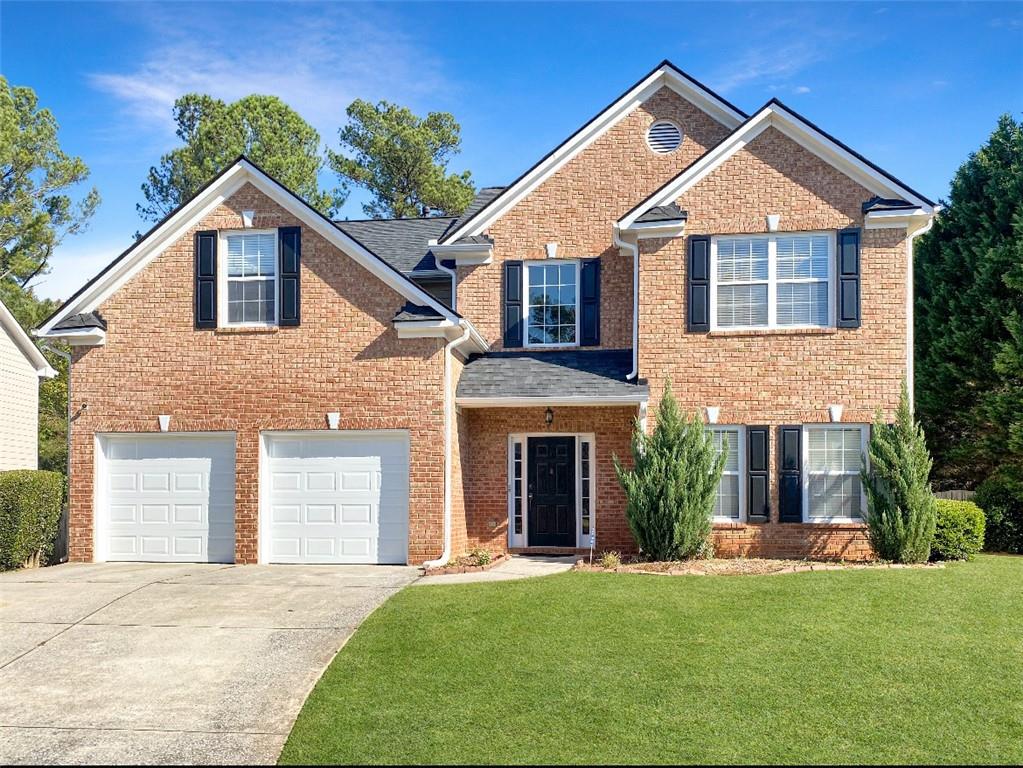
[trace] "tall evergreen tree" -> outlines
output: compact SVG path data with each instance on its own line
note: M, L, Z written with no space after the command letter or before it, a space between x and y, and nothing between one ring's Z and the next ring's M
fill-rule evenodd
M1017 362L1013 363L1013 348L1018 355L1020 341L1014 333L1014 315L1023 304L1023 124L1004 114L988 141L961 166L953 180L946 209L939 215L931 232L922 237L915 250L916 306L916 408L934 450L936 482L944 486L973 486L1010 458L1011 449L1023 458L1018 441L1009 439L1021 431L1018 412L1013 420L1013 398L1019 398L1020 376Z

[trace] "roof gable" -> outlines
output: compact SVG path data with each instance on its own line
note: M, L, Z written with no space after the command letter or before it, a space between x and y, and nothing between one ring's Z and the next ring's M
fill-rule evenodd
M57 375L56 371L51 367L45 357L26 332L22 328L8 308L0 301L0 329L8 335L14 344L34 369L39 376L49 378Z
M937 209L937 205L777 100L772 99L725 138L679 174L634 207L617 222L619 228L629 228L652 209L674 203L679 197L737 153L768 128L774 128L881 198L896 199L932 215Z
M197 192L192 198L166 217L84 286L39 328L37 335L61 335L54 328L71 316L94 312L123 285L178 239L181 233L189 229L226 201L245 184L251 184L302 221L318 234L376 276L398 293L416 304L429 307L446 319L456 324L471 325L456 312L445 306L413 282L397 268L368 248L363 242L340 228L245 157L240 157ZM478 333L473 333L477 346L487 347L486 343Z
M530 193L565 164L663 87L668 87L729 129L736 128L746 117L745 113L669 62L665 60L556 148L545 156L510 185L499 192L472 215L465 216L448 229L439 242L444 245L466 236L478 235Z

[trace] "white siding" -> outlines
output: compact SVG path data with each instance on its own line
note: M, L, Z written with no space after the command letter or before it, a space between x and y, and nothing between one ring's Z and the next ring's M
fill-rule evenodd
M35 469L38 465L38 396L39 378L35 369L4 329L0 325L0 471L15 469Z

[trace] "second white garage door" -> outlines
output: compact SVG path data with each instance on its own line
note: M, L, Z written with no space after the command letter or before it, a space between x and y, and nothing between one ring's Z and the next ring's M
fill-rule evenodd
M402 564L407 562L409 490L409 434L403 430L343 433L265 433L266 457L264 508L268 518L261 527L264 537L264 560L276 563L379 563Z

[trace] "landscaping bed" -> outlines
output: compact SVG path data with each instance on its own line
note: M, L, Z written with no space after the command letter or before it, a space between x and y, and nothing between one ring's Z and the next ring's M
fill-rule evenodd
M686 561L664 562L629 562L607 567L596 561L591 564L584 560L578 561L574 570L593 572L608 572L662 575L772 575L816 571L855 570L894 568L916 568L923 569L944 567L942 563L933 563L914 565L895 564L883 562L853 563L755 558L721 558Z
M483 551L476 551L468 554L455 557L442 566L425 569L425 576L467 573L486 571L508 560L510 556L506 553L494 556L487 552L484 556Z

